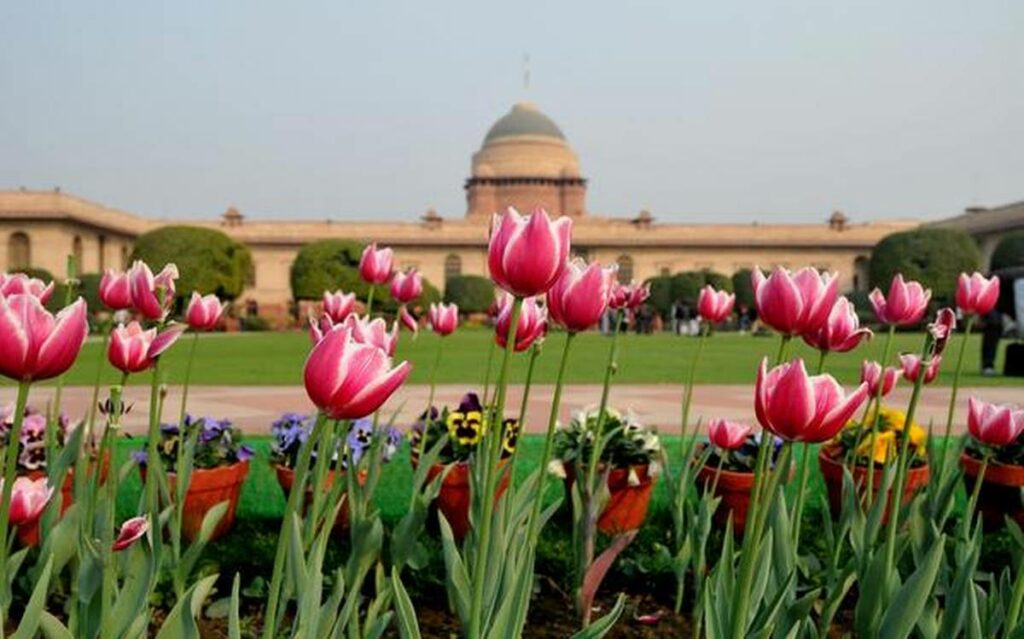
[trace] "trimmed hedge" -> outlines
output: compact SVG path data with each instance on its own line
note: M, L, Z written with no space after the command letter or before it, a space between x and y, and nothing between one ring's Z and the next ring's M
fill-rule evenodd
M352 240L338 239L330 239L317 241L303 246L298 253L291 267L290 280L293 297L297 300L311 300L320 299L325 290L341 290L355 292L360 299L364 299L369 287L359 278L358 265L364 246L360 243Z
M933 292L933 302L942 305L953 304L959 273L971 272L979 268L981 257L979 249L972 238L963 231L941 228L921 228L887 236L874 247L870 264L870 282L873 287L878 287L884 292L888 291L891 280L897 273L902 273L906 279L919 281Z
M752 269L744 268L737 271L731 277L732 289L736 297L735 304L737 308L745 306L753 309L756 305L752 277Z
M1024 266L1024 230L1019 230L1008 233L1000 239L994 251L991 261L991 269L992 271L1008 268Z
M219 230L185 225L175 225L156 229L138 237L130 260L144 260L156 273L168 263L175 263L178 267L180 276L176 283L178 300L187 298L194 291L204 294L215 294L223 300L235 300L252 280L253 266L251 254L245 245L234 240Z
M731 278L725 275L708 269L682 272L669 276L658 276L647 280L651 287L651 294L648 302L664 317L668 316L673 302L681 300L692 306L696 305L700 289L706 285L710 285L717 289L733 292L733 283Z
M467 313L477 313L486 312L495 299L495 287L489 278L475 275L461 275L450 277L445 285L444 298L445 303L453 303L458 305L460 312Z

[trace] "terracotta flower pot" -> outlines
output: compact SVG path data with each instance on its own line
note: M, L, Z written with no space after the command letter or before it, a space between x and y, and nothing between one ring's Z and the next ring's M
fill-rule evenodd
M193 469L190 483L185 495L185 502L183 511L182 532L190 542L198 538L204 515L220 502L228 501L227 510L212 533L210 541L220 539L232 526L235 519L242 486L248 474L250 464L249 460L229 465L207 469ZM173 495L175 489L176 473L167 473L169 489ZM146 477L146 466L140 466L140 473L144 484Z
M720 497L722 501L714 514L714 520L716 524L722 527L727 525L731 513L732 518L734 534L740 535L744 532L755 476L754 472L742 472L723 469L715 489L715 496ZM703 486L709 486L714 484L717 466L703 465L697 473L697 481Z
M1004 516L1008 516L1024 527L1024 466L1007 465L990 461L986 469L979 495L977 505L987 529L998 529L1005 525ZM965 452L959 457L968 494L972 492L983 462Z
M608 476L609 499L598 520L598 529L605 534L612 535L633 530L639 529L645 520L651 497L656 476L649 474L649 464L632 466L639 480L638 485L632 487L629 483L630 468L616 468L611 470ZM567 462L565 483L567 494L567 501L571 503L571 492L575 479L575 469L573 464Z
M842 510L843 488L843 460L844 452L837 446L823 446L820 450L818 458L820 469L827 488L830 510L833 517L838 517ZM901 501L904 506L910 503L915 493L930 481L930 467L926 464L920 466L908 468L906 482ZM860 495L866 491L868 468L862 465L851 466L852 477ZM884 470L881 465L877 465L874 471L871 498L873 502L877 497ZM887 523L889 515L889 506L886 506L882 521Z
M294 470L275 463L274 468L278 482L287 498L294 482ZM345 503L339 510L335 523L335 529L338 533L348 529L349 522L349 508ZM325 476L323 492L328 492L334 484L336 472L332 470ZM303 509L304 513L313 502L313 493L312 486L306 486ZM365 470L358 474L357 480L361 486L365 485L367 474ZM345 493L342 493L341 499L345 500ZM344 480L344 471L341 476Z
M61 489L61 514L62 516L73 503L74 473L74 468L72 467L67 470ZM17 533L19 541L26 546L37 546L40 542L39 522L35 521L32 525L19 527ZM109 451L105 454L100 473L100 483L104 483L108 475L110 463L110 455ZM33 470L22 474L28 478L34 480L46 478L48 473L44 470ZM95 468L95 459L91 459L89 463L87 475L91 476Z
M456 540L462 540L468 532L470 527L469 516L471 501L471 487L470 466L468 462L455 462L443 480L436 502L436 506L444 515L451 528ZM502 473L495 498L498 499L507 489L509 481L509 474L506 461L502 460L500 467ZM427 474L427 482L431 481L445 469L445 465L439 464L433 464Z

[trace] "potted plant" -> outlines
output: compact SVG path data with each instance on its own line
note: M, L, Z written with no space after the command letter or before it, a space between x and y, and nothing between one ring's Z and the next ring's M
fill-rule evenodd
M46 443L46 416L33 407L26 407L17 455L17 474L34 480L48 477L48 471ZM69 418L63 412L57 417L55 436L56 451L64 450L70 431L81 426L81 422L72 428ZM8 404L0 409L0 449L6 449L13 421L14 405ZM70 466L65 475L61 487L61 515L73 504L74 468ZM18 535L21 542L26 545L36 545L39 541L38 521L33 524L19 528ZM95 457L97 452L91 442L83 443L90 458L90 473L95 467ZM110 461L108 452L101 467L101 482L106 478Z
M833 516L838 516L842 508L843 490L843 465L849 466L855 484L862 496L867 490L867 478L872 457L874 461L874 476L871 482L871 501L876 498L884 470L884 465L896 458L904 436L910 436L908 452L910 457L901 503L905 505L909 503L915 492L928 483L930 475L927 457L927 433L916 421L906 428L906 414L898 409L882 406L877 416L878 424L876 434L872 436L872 425L876 419L876 409L869 410L863 422L850 421L834 440L823 445L819 453L819 464L827 489L830 508ZM887 506L883 519L887 522L889 510Z
M445 517L456 539L461 540L469 530L469 511L471 500L470 476L471 470L469 459L483 439L488 430L483 407L476 393L470 392L464 395L456 409L445 407L439 411L433 407L423 414L412 430L412 464L416 465L421 451L431 449L443 436L448 438L438 457L438 461L428 470L427 483L446 470L435 505ZM519 433L518 420L505 419L503 427L502 462L515 452ZM496 499L507 489L510 474L504 469L498 489Z
M294 470L302 444L306 441L312 431L314 417L297 413L286 413L273 423L271 429L273 440L271 447L270 463L274 468L278 482L287 497L294 483ZM340 468L342 478L350 464L357 464L372 443L373 425L371 419L365 418L352 423L346 441L348 454L341 459ZM402 439L401 432L389 426L384 444L383 459L386 464L394 456ZM323 482L322 491L327 494L338 476L340 451L335 451ZM339 510L335 525L338 531L347 529L349 516L347 505ZM313 486L306 486L304 508L308 508L313 499ZM362 471L357 478L361 485L365 482L366 472ZM318 462L315 449L311 459L311 468Z
M624 415L613 409L607 409L601 426L604 434L603 447L598 470L607 476L609 499L598 520L599 531L610 535L638 529L645 519L651 497L654 481L660 470L659 456L661 449L660 440L654 428L641 424L632 414ZM549 470L565 479L567 491L571 491L577 473L589 463L593 437L599 422L597 409L576 412L568 425L559 424L555 436L555 458Z
M1005 522L1004 516L1009 517L1024 527L1024 434L1020 434L1013 442L1001 447L988 447L991 455L979 489L977 506L987 529L996 529L1003 526ZM960 460L968 495L972 493L983 463L986 450L985 445L970 437Z
M207 417L196 420L186 415L183 430L175 424L161 424L158 448L160 460L167 472L170 493L174 494L178 449L184 436L196 435L196 444L190 481L185 496L181 526L182 532L191 541L197 540L205 514L219 503L227 501L229 506L210 537L211 541L223 536L233 525L242 486L249 472L250 461L254 454L252 448L241 442L241 432L227 419L219 420ZM142 449L133 454L145 482L148 461L146 451Z
M753 432L752 428L723 420L713 420L709 424L709 433L711 448L697 474L697 482L722 500L720 506L715 510L714 520L718 526L725 527L731 515L735 535L740 535L744 532L755 476L755 469L763 431ZM773 468L781 449L782 440L775 436L771 450L771 463ZM727 426L733 426L733 431L736 435L732 441L725 441L729 438L719 432L728 430ZM704 457L698 448L696 459ZM719 423L726 425L721 428L715 428ZM793 472L792 466L788 474L792 478Z

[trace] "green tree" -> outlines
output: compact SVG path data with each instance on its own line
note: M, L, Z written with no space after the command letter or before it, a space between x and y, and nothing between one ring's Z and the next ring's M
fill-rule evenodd
M991 271L1007 268L1024 266L1024 230L1019 230L1008 233L1000 239L995 248L991 261Z
M493 302L495 298L495 287L489 278L475 275L461 275L450 277L445 285L444 302L457 304L461 312L468 313L478 313L485 312Z
M347 292L354 292L364 301L369 287L359 278L358 265L364 246L359 242L343 239L329 239L313 242L302 247L291 267L290 280L293 297L297 300L307 300L320 299L324 291L341 289Z
M899 272L907 279L920 281L923 286L932 290L935 303L945 305L953 303L959 273L975 271L979 266L981 258L979 249L971 237L962 231L943 228L920 228L887 236L874 247L870 264L870 280L872 285L887 291L892 278Z
M234 240L219 230L185 225L174 225L156 229L138 237L130 260L144 260L156 273L168 263L176 263L180 276L176 283L177 295L180 300L197 291L202 294L215 294L222 299L231 300L239 296L252 279L253 267L251 254L245 245Z
M660 275L649 279L644 282L650 286L650 295L648 301L663 318L667 318L672 304L674 300L672 296L672 276L666 275Z
M752 278L752 269L746 268L742 268L735 272L731 277L732 289L736 296L735 304L737 308L744 306L751 308L755 307L755 299Z

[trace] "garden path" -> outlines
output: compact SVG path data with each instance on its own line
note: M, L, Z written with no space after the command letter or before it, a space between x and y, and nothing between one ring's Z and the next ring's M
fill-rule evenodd
M268 434L270 422L286 411L310 411L312 407L301 386L195 386L189 389L189 407L192 414L231 418L244 432L251 434ZM663 432L675 432L680 421L681 389L678 385L643 385L621 384L612 387L611 403L614 407L633 410L643 421L656 425ZM753 421L752 387L748 385L698 385L694 392L692 420L720 417ZM986 400L1024 405L1024 386L962 388L956 419L957 432L963 432L966 422L966 397L973 395ZM386 404L384 416L398 410L397 424L407 425L427 402L429 388L425 385L409 385L403 388ZM945 423L950 387L927 387L923 395L917 421L923 425L934 422L936 431L940 431ZM554 385L535 385L531 390L527 416L528 432L544 432ZM148 404L148 388L140 385L127 387L124 398L135 406L125 420L126 431L132 434L145 433ZM601 386L594 384L574 384L566 386L561 414L563 420L568 419L572 411L599 403ZM83 415L91 397L92 387L69 387L64 390L62 401L66 412L75 418ZM454 404L465 390L464 385L440 385L437 389L437 403ZM29 404L43 409L53 396L53 388L44 386L33 390ZM171 387L166 402L165 421L170 421L179 409L180 387ZM517 385L509 387L508 406L518 411L523 389ZM887 404L906 407L910 387L902 387ZM0 388L0 403L14 402L15 389L11 385Z

